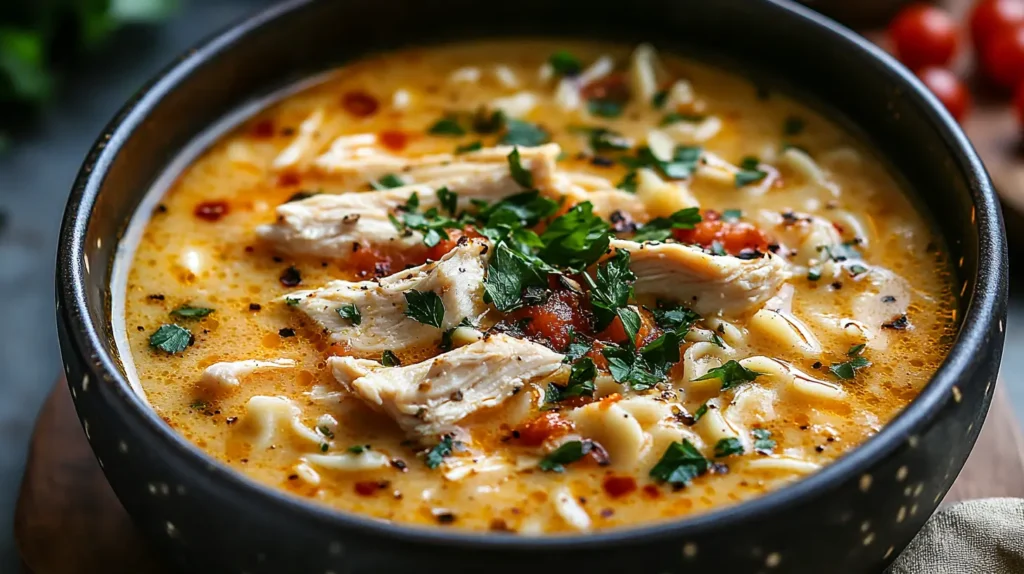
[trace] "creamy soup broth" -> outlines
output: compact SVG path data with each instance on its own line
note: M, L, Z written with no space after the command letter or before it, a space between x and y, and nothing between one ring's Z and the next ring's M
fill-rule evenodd
M409 49L354 61L317 84L266 108L215 143L179 175L149 219L130 264L123 304L126 343L147 399L167 424L220 461L254 480L338 509L396 522L526 534L586 531L678 518L747 500L812 473L874 435L919 393L948 350L956 321L953 280L942 241L868 146L818 111L784 94L760 88L744 77L645 48L574 42L507 41ZM515 297L524 307L503 314L490 303L482 317L450 336L452 352L509 337L564 353L568 330L538 331L551 318L572 323L597 373L566 366L498 392L498 398L452 421L427 409L398 416L339 381L327 360L340 355L372 360L370 372L387 372L389 361L325 327L287 295L322 288L333 280L370 281L440 257L462 233L453 231L436 246L365 242L356 249L334 247L338 256L312 255L259 231L280 222L279 205L302 205L305 196L373 192L416 180L418 166L401 162L462 150L437 166L457 165L500 144L510 131L541 128L557 146L554 186L519 137L521 160L541 193L560 205L533 228L543 237L556 217L595 192L594 209L624 242L586 270L590 274L630 244L636 293L622 313L642 319L634 346L619 320L597 332L588 282L575 272ZM682 300L651 294L638 262L652 246L686 244L707 260L742 267L775 260L754 279L739 274L678 281ZM701 306L701 318L678 332L679 361L649 360L652 386L617 381L602 350L617 342L627 358L673 329L671 312ZM444 329L433 327L434 341L391 350L401 369L440 355ZM211 365L246 360L279 361L251 370L206 371ZM358 162L383 157L398 167L368 176ZM657 231L660 244L629 243L635 229ZM351 311L330 309L332 322L357 330ZM477 163L512 172L509 148L500 148L500 161ZM388 208L400 226L418 211ZM496 244L476 237L474 256ZM644 91L647 70L653 71L654 96ZM672 216L680 228L645 222ZM568 392L572 368L582 396ZM341 163L317 160L334 149ZM471 401L472 390L443 400ZM415 330L400 323L391 338ZM555 298L568 304L545 315ZM356 308L367 327L371 310ZM648 145L655 160L636 150ZM357 134L351 145L336 139Z

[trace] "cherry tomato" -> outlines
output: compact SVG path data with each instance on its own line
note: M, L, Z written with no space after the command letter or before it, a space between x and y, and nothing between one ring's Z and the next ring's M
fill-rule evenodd
M928 66L942 66L948 64L954 56L958 43L956 24L946 11L930 5L918 3L909 6L900 11L889 25L889 35L894 47L898 59L913 70Z
M1012 28L1019 24L1024 24L1024 0L982 0L975 5L971 13L969 23L972 41L976 50L979 55L983 54L985 47L992 38L1003 30Z
M937 67L929 67L919 71L917 75L928 88L943 104L952 116L959 121L965 116L970 106L970 94L959 78L948 69Z
M983 53L982 64L987 76L995 83L1007 89L1014 89L1024 78L1024 24L1011 28L1002 30L989 40Z

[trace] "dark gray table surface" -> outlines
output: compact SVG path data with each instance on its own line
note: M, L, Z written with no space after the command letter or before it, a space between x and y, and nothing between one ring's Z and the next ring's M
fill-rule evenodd
M270 0L193 0L168 24L160 28L130 31L118 37L99 57L93 58L69 76L54 106L26 136L14 142L12 148L0 157L0 211L6 215L0 230L0 362L0 486L0 572L16 572L17 560L11 530L13 511L34 417L61 367L55 333L53 299L53 273L56 239L66 196L85 153L106 122L136 89L181 51L216 30L253 11ZM1024 353L1007 353L1002 370L1018 415L1024 413ZM1007 349L1024 349L1024 292L1015 293L1007 333Z

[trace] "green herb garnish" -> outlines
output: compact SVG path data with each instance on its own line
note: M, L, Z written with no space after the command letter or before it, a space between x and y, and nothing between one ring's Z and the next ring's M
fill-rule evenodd
M593 449L593 445L592 441L586 440L576 440L566 442L547 455L539 462L538 466L541 470L562 473L565 469L564 465L578 461L585 456Z
M157 329L149 338L149 342L152 347L162 350L170 354L176 354L181 352L194 342L194 335L187 329L175 324L164 324Z
M735 360L731 360L720 367L710 369L706 374L693 380L698 381L718 379L722 382L721 390L727 390L741 384L754 381L759 376L764 374L746 368Z
M336 310L339 316L343 319L349 320L352 325L361 325L361 314L356 305L349 303L341 306Z
M411 290L404 293L407 304L407 308L404 314L409 317L421 323L440 329L442 325L445 311L443 303L439 295L432 291L419 292L415 290Z
M710 466L709 462L689 440L683 439L684 441L671 443L659 461L650 471L650 476L656 480L679 486L686 485L695 478L707 472Z

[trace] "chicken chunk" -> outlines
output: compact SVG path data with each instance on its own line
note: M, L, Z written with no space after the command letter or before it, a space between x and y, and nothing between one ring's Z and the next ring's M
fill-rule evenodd
M455 328L465 317L475 321L490 308L484 301L483 281L491 250L488 240L474 239L463 242L436 262L416 267L373 281L334 281L319 289L294 292L285 296L283 300L308 316L330 333L330 341L343 344L353 353L380 355L384 350L398 350L436 343L444 330ZM434 292L440 297L444 311L440 329L406 316L407 306L406 294L414 290L420 292ZM342 316L338 309L354 306L359 320Z
M389 415L407 432L416 436L434 436L451 430L454 424L477 410L496 406L523 389L527 383L550 375L562 367L563 356L542 345L497 333L482 340L413 365L398 367L385 367L349 357L330 357L328 363L340 383L373 408Z
M422 170L413 170L403 175L408 183L414 174L418 181L427 181L379 191L316 195L299 201L284 203L277 208L277 222L257 227L257 234L281 253L344 259L353 253L353 245L359 244L401 250L413 248L422 243L423 235L417 231L398 229L389 217L416 193L420 209L424 211L442 206L436 190L443 187L458 195L458 208L468 208L474 200L493 202L523 191L523 187L512 178L507 159L512 148L499 148L480 151L474 160L424 165ZM522 165L532 172L534 185L544 194L557 197L561 194L553 183L554 159L560 151L557 145L520 149Z
M775 294L790 275L785 260L771 253L750 261L727 255L718 256L705 253L700 247L671 243L640 243L624 240L613 240L610 247L627 251L631 254L631 268L637 277L634 288L638 295L646 295L682 302L703 315L739 315L757 308Z

